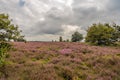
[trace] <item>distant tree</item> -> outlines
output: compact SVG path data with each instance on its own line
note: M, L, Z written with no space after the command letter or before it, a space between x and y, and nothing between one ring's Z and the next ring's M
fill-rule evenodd
M59 42L62 42L63 40L61 35L59 38Z
M67 39L66 42L69 42L69 39Z
M74 42L81 41L83 39L83 35L76 31L76 33L75 31L72 35L71 41Z
M63 40L63 42L66 42L66 40Z
M54 42L54 40L51 41Z
M85 41L95 45L110 45L114 43L116 38L115 39L114 35L116 31L113 27L108 24L104 24L98 23L100 24L94 24L90 27L88 28L87 33L86 40Z

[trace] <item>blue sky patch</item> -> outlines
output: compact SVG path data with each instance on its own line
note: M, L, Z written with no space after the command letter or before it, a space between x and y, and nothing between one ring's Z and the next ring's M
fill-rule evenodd
M19 4L21 7L25 5L25 0L19 0Z

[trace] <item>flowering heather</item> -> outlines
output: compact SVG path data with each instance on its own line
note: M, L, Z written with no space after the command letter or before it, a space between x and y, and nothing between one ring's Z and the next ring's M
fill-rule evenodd
M9 57L6 57L7 62L8 61L5 67L0 67L0 80L120 80L120 48L118 47L105 47L91 46L84 43L80 43L62 42L29 42L25 43L21 42L12 42L11 44L13 45L14 49L9 53Z
M70 49L63 49L58 51L62 54L69 54L73 51Z

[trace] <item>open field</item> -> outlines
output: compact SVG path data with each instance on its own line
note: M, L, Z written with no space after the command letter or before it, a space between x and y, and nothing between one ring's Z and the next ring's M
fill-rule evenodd
M118 47L105 47L91 46L83 43L79 43L61 42L29 42L25 43L21 42L16 42L12 43L14 45L14 49L11 51L10 52L6 59L7 61L7 63L5 67L4 68L0 68L0 80L120 80L120 48Z

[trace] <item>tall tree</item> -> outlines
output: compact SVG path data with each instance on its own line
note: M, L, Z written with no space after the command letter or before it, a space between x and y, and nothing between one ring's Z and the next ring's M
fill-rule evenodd
M81 41L83 39L83 35L81 34L77 31L73 33L72 36L71 41L74 42Z
M8 15L2 14L0 14L0 41L12 41L10 40L17 41L25 41L24 38L25 37L19 34L23 31L19 30L18 31L18 26L16 26L13 24L12 24L11 20L10 20Z
M7 44L7 41L12 41L10 40L17 41L25 41L24 36L20 35L21 31L22 30L18 30L18 26L16 26L13 24L12 24L11 20L10 20L8 15L2 14L0 14L0 67L4 65L5 59L5 57L7 53L11 48L11 46L8 42Z

